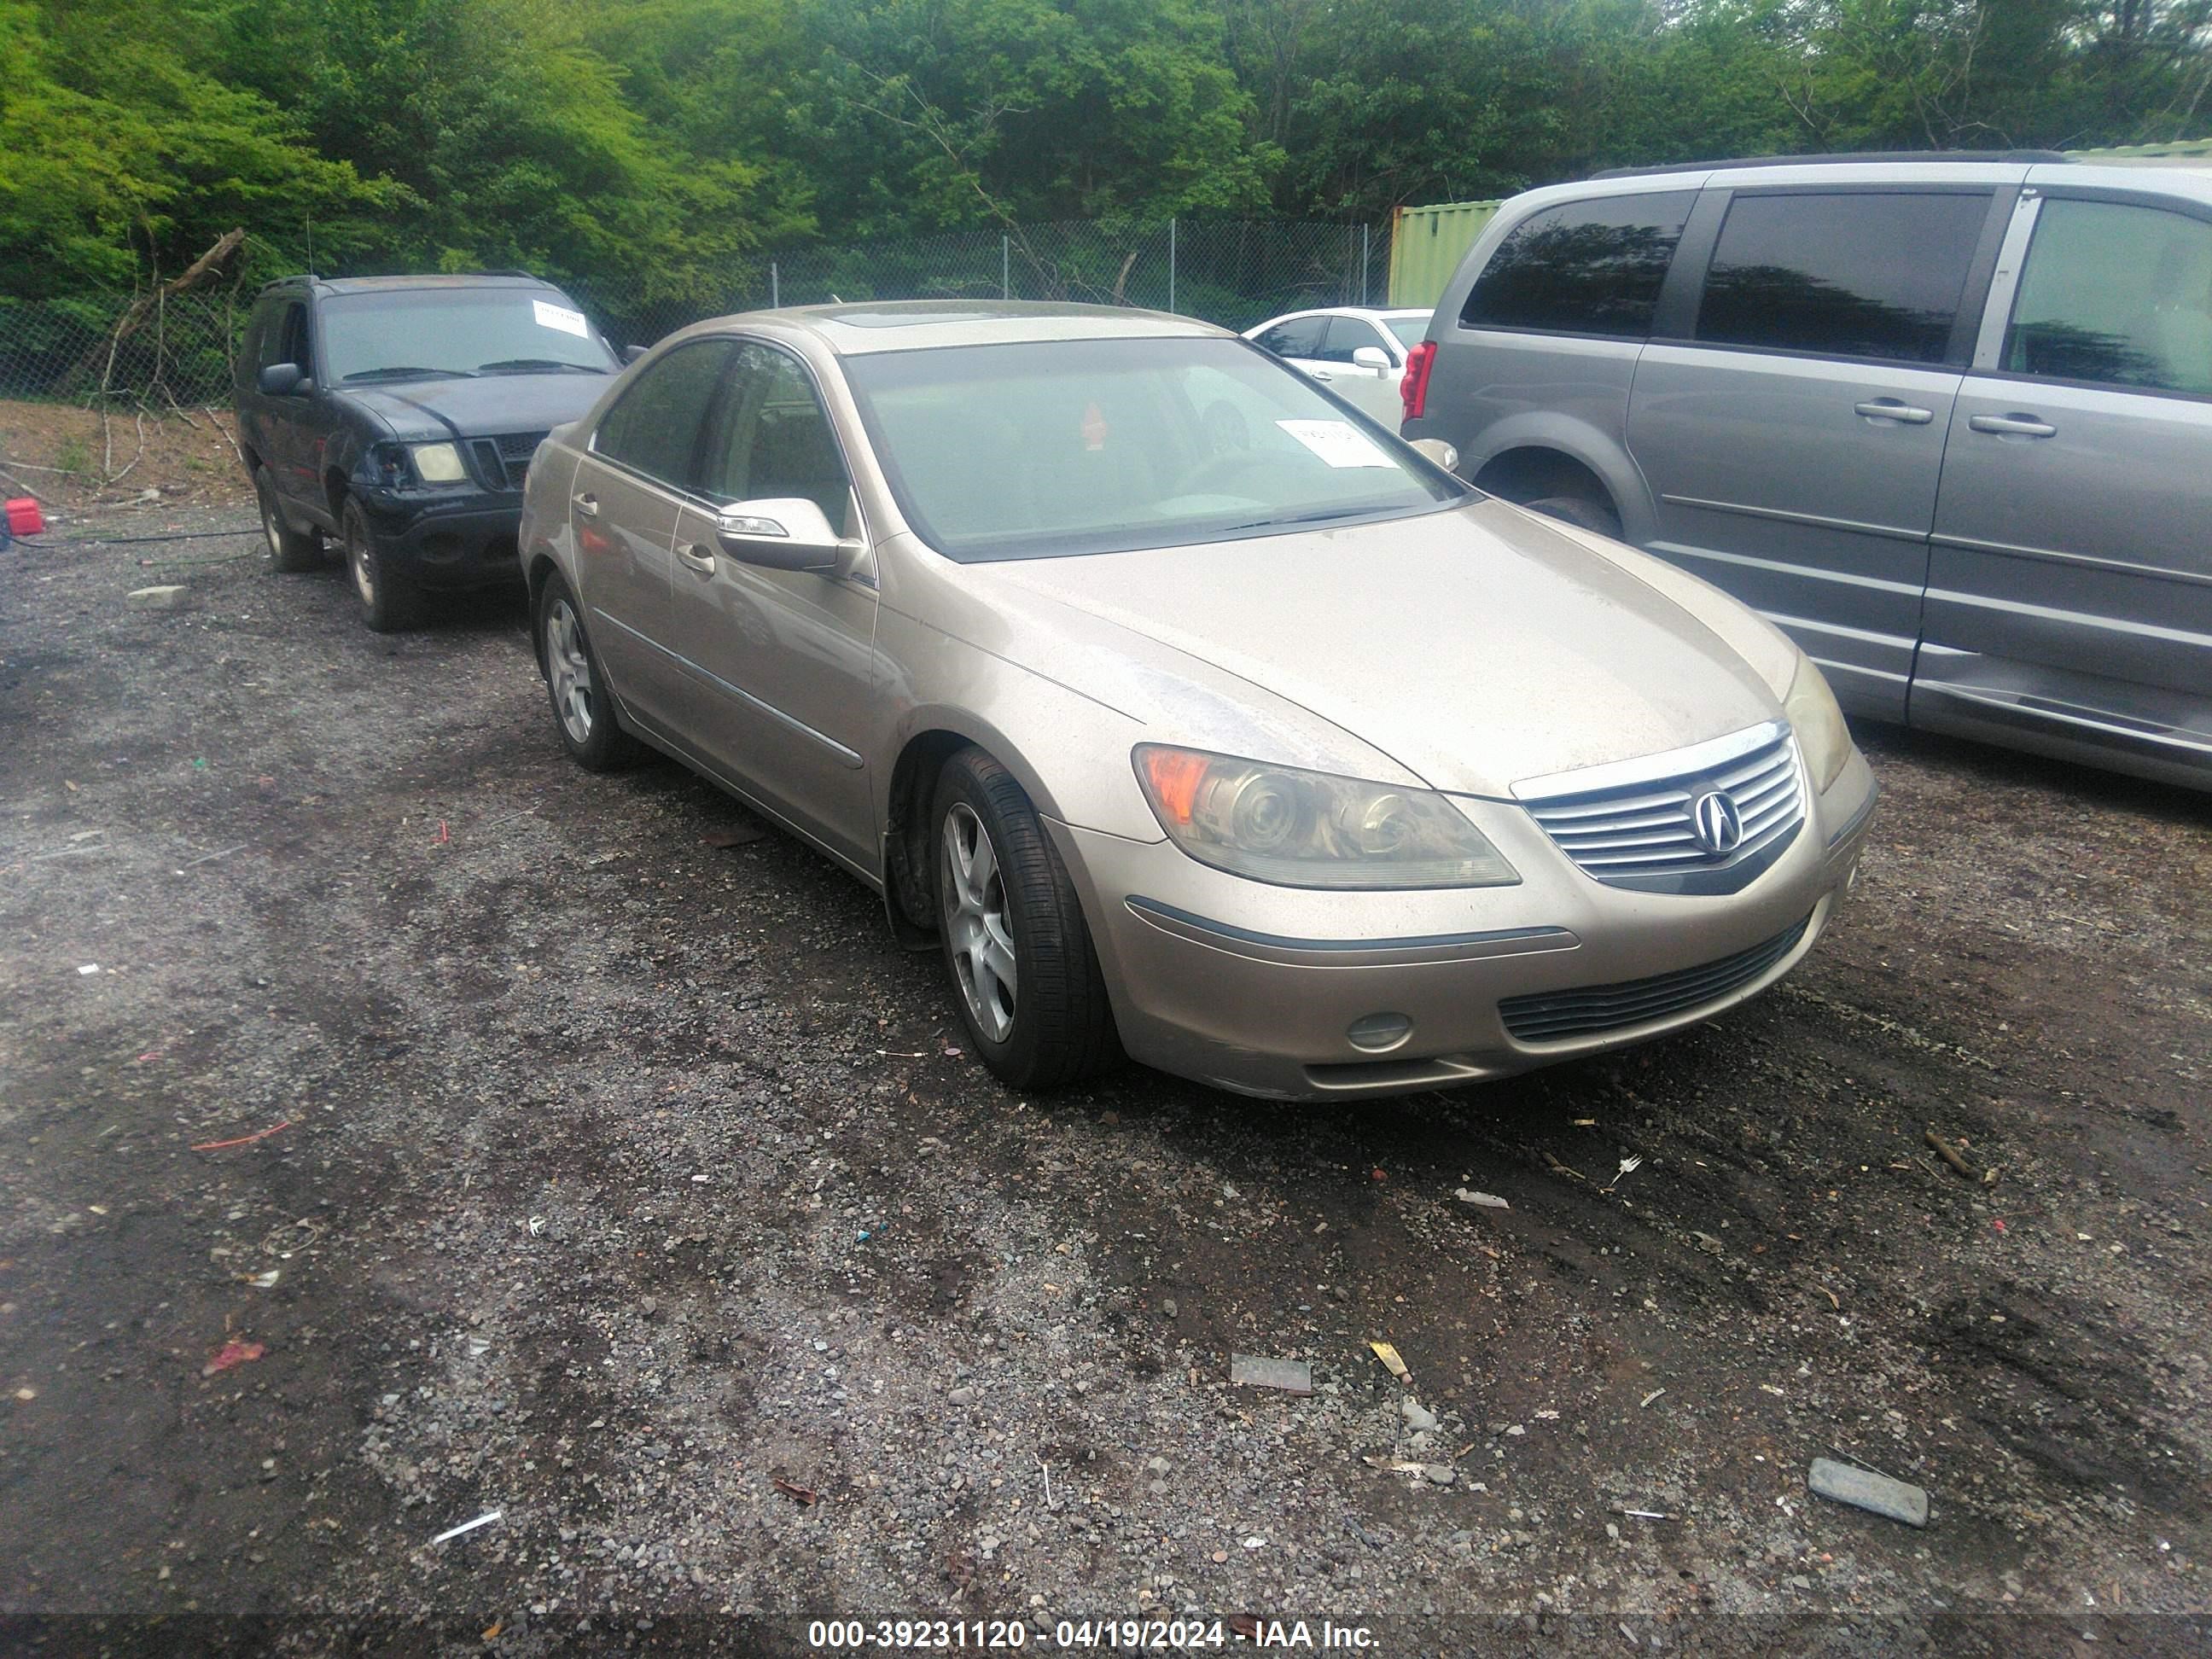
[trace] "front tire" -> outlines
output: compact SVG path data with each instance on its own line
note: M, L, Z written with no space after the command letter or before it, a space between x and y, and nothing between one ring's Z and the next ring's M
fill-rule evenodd
M939 932L964 1026L986 1064L1009 1087L1026 1091L1062 1087L1107 1072L1121 1057L1103 982L1073 885L1034 807L1010 772L981 749L969 747L950 757L939 776L932 817Z
M319 538L312 532L302 532L290 528L284 519L272 476L265 464L254 469L253 482L264 535L270 570L282 574L299 574L316 568L322 560Z
M583 626L580 608L563 578L555 574L547 578L538 597L533 624L541 662L544 668L556 731L572 759L590 772L617 770L634 763L642 754L642 746L618 725L604 674Z
M422 609L420 592L414 583L393 572L359 501L349 496L343 506L341 523L347 568L361 605L363 621L371 630L380 634L403 631L418 624Z

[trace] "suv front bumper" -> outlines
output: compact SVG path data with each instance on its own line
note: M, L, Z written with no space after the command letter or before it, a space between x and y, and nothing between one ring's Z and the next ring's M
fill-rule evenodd
M357 488L380 552L395 573L423 587L456 589L495 586L521 579L517 538L522 505L521 493Z

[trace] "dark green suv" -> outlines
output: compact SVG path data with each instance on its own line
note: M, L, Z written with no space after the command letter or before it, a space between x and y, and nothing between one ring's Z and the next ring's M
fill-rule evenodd
M282 279L258 295L234 371L240 453L253 479L273 569L296 572L319 564L326 538L342 549L368 627L380 632L407 627L421 615L424 594L520 580L515 538L527 465L547 431L586 413L621 365L614 349L562 292L525 274Z

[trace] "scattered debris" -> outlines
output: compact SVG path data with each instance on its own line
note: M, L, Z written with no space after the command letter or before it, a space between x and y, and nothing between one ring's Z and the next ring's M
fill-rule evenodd
M1974 1169L1950 1143L1938 1134L1932 1124L1925 1128L1924 1139L1955 1172L1966 1179L1978 1182L1984 1179L1983 1172Z
M1919 1528L1927 1525L1928 1503L1925 1489L1826 1458L1813 1459L1807 1485L1813 1493Z
M1510 1202L1500 1196L1462 1187L1456 1189L1455 1195L1459 1201L1468 1205L1502 1209L1510 1209Z
M126 595L126 603L131 608L155 611L173 611L184 608L189 599L189 588L181 585L157 585L132 591Z
M764 828L757 824L747 824L739 826L719 829L706 832L700 837L704 845L717 849L726 849L750 844L765 838L767 832Z
M99 963L88 963L80 965L76 972L82 976L89 976L97 975L101 971Z
M1611 1512L1626 1516L1655 1521L1671 1522L1680 1520L1679 1516L1668 1513L1629 1508L1616 1508Z
M194 1152L205 1152L227 1149L252 1143L273 1135L291 1126L291 1120L284 1120L264 1129L238 1138L192 1145L189 1149Z
M1691 1236L1697 1243L1709 1253L1718 1255L1722 1253L1724 1248L1723 1243L1716 1236L1701 1231L1692 1230Z
M1232 1386L1249 1386L1276 1389L1300 1395L1310 1395L1313 1391L1309 1362L1232 1354L1231 1358L1231 1380Z
M1371 1340L1369 1345L1370 1349L1393 1376L1402 1381L1409 1381L1409 1370L1393 1345L1386 1342Z
M240 843L198 857L176 868L175 873L181 874L185 871L208 862L226 858L245 848L250 843Z
M1644 1161L1642 1155L1632 1155L1621 1160L1619 1164L1616 1180L1634 1172Z
M246 1281L258 1288L265 1289L274 1288L281 1279L281 1269L271 1269L264 1273L250 1276Z
M1417 1460L1366 1455L1361 1460L1370 1467L1382 1471L1419 1475L1427 1466Z
M266 1352L264 1345L258 1342L246 1342L234 1339L228 1341L201 1369L202 1377L210 1377L244 1364L258 1360Z
M1434 1431L1439 1425L1439 1419L1413 1397L1408 1396L1401 1401L1401 1413L1410 1428L1418 1432Z
M773 1478L772 1485L775 1490L793 1498L803 1507L811 1507L819 1500L817 1493L778 1476Z
M471 1520L452 1528L428 1540L434 1546L489 1524L500 1521L503 1516L503 1510L495 1510L484 1513Z
M439 822L437 835L433 838L433 845L447 845L450 841L450 833L447 821L441 818Z
M1587 1183L1586 1178L1578 1171L1563 1163L1547 1150L1543 1154L1547 1164L1553 1174Z
M14 1393L13 1398L19 1402L28 1403L36 1400L36 1390L27 1386L16 1388Z
M1648 1408L1650 1405L1668 1391L1662 1387L1653 1390L1643 1397L1639 1403L1639 1409Z

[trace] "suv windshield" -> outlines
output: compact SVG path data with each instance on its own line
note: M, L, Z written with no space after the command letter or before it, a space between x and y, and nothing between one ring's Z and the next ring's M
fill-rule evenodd
M1174 546L1336 521L1404 516L1467 498L1468 489L1324 395L1304 378L1244 342L1200 337L1069 341L921 349L847 357L844 367L878 458L906 517L933 548L963 562Z
M453 288L395 290L329 296L321 305L327 374L331 384L450 375L510 373L613 372L617 366L611 351L563 295L544 289Z

